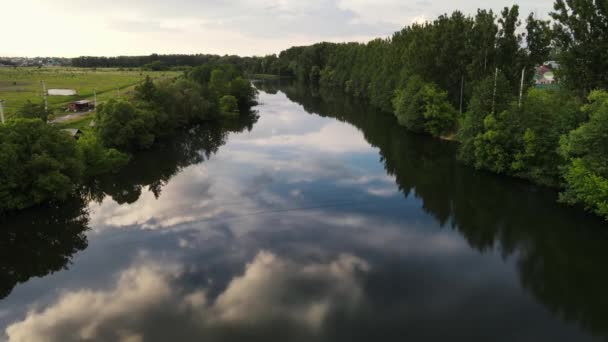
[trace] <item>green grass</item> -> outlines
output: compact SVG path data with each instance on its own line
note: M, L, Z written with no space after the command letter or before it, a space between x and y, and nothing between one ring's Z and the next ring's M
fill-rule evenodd
M25 68L0 68L0 99L4 100L5 114L9 117L28 100L35 102L42 102L41 94L42 90L41 81L45 81L47 89L58 88L75 89L78 95L73 96L48 96L49 108L57 115L64 114L63 108L71 101L83 99L93 99L93 90L96 89L98 102L102 102L119 95L116 90L120 89L120 96L128 96L135 86L148 75L155 79L178 76L179 72L164 71L160 72L132 70L122 70L110 68L99 69L87 68L46 68L29 67Z

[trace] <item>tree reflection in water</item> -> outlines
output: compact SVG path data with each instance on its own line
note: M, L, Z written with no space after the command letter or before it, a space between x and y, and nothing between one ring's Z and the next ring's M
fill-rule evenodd
M15 213L0 219L0 299L6 298L17 284L26 282L33 277L41 277L68 268L74 254L88 247L87 233L89 221L88 200L101 201L107 196L111 196L117 203L133 203L138 199L145 187L154 193L156 197L160 196L164 185L184 168L210 158L225 143L229 133L251 130L258 118L257 113L253 112L236 119L211 123L196 127L173 139L165 141L151 150L139 154L122 170L116 174L106 175L93 181L64 203L56 203Z
M606 223L582 212L556 203L556 191L535 186L522 181L476 171L456 161L456 144L410 134L398 124L392 115L378 112L361 102L330 91L309 89L305 86L289 83L264 82L256 84L262 90L272 92L283 91L290 100L302 105L308 113L334 118L357 127L370 144L380 149L380 158L387 172L395 177L398 187L406 197L413 196L421 200L424 210L431 215L444 227L449 227L461 233L471 246L481 253L499 250L505 258L515 258L522 286L529 291L547 308L566 321L575 321L597 335L608 336L608 297L604 294L608 285L608 276L602 266L608 264L608 234Z

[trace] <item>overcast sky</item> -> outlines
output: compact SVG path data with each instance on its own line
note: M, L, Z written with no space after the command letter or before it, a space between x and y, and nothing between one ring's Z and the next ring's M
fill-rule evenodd
M0 42L0 56L26 56L137 55L155 53L201 53L255 55L277 53L290 46L310 44L320 41L366 41L372 38L389 36L393 32L414 21L432 19L441 14L458 9L466 13L474 13L479 6L499 10L514 3L507 0L472 1L468 0L215 0L130 0L114 1L58 0L19 0L3 3L0 19L0 31L2 35ZM553 0L521 0L522 18L533 10L541 17L546 17L552 6Z

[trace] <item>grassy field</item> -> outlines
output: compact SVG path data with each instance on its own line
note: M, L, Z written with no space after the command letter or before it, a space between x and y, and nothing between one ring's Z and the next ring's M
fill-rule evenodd
M27 68L0 68L0 99L4 100L5 114L9 117L22 105L28 100L35 102L42 102L42 88L41 81L45 81L47 89L60 88L75 89L78 95L73 96L48 96L49 107L57 117L65 113L64 108L70 101L85 99L93 99L93 90L96 90L98 102L102 102L113 97L125 96L142 80L149 74L154 79L177 76L179 72L162 71L164 72L142 71L137 70L133 71L114 69L62 68L43 68L29 67Z

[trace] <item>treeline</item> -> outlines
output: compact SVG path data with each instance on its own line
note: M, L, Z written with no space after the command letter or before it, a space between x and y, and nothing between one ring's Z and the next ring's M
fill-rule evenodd
M462 160L477 168L526 179L540 184L564 188L560 199L567 203L580 205L608 219L608 94L601 89L608 89L608 24L608 7L605 2L592 0L572 1L556 0L550 21L537 19L532 13L522 21L518 6L506 7L497 14L490 10L480 10L472 17L457 11L427 23L408 26L387 39L377 39L365 44L355 43L321 43L304 47L294 47L275 55L258 58L249 62L250 71L293 76L300 81L323 87L339 89L349 94L367 99L372 105L396 115L400 124L415 132L437 136L455 136L462 144L459 154ZM556 73L560 90L543 90L532 87L535 67L549 60L556 60L560 66Z
M235 66L241 70L248 64L248 58L227 55L223 56L206 54L194 54L190 55L182 54L163 55L155 54L144 56L125 56L109 57L83 56L71 59L71 65L75 67L100 68L105 68L109 67L116 68L142 68L157 71L188 67L194 67L206 64L214 64L219 65L226 64L230 64Z
M183 129L206 121L228 117L237 119L242 115L250 115L250 107L255 104L256 91L235 66L206 64L194 68L180 77L155 83L149 77L135 88L133 98L129 100L110 100L97 108L95 128L87 131L77 140L43 120L46 114L36 111L37 105L27 104L4 125L0 125L0 213L27 208L45 203L62 201L84 184L95 180L98 176L116 171L127 163L131 154L150 148L157 141L178 134Z

